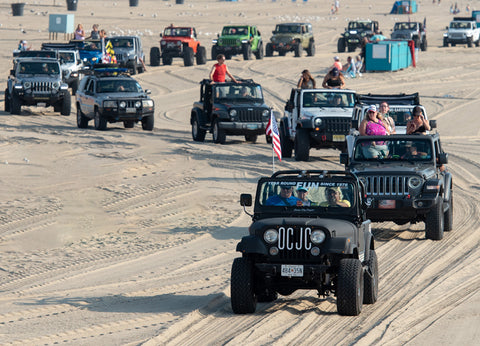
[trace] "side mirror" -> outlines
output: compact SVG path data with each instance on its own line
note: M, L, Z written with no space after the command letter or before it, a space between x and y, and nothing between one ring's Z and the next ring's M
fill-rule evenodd
M240 197L240 205L245 207L246 206L252 206L252 195L250 194L241 194Z
M163 37L163 33L161 33L158 35L162 38Z
M292 112L293 108L293 104L289 99L286 103L285 108L286 111Z
M220 36L218 32L217 34L217 38L221 37Z
M429 124L432 129L437 128L437 124L436 120L429 120Z
M11 68L10 73L12 76L15 76L15 71L16 70L12 69Z
M274 30L273 29L272 34L275 34L277 32Z
M438 156L438 164L447 164L448 162L448 153L440 153Z
M148 94L146 95L151 94L151 90L150 89L146 89L145 92L145 94Z
M340 163L346 165L348 165L348 153L341 153L340 156Z

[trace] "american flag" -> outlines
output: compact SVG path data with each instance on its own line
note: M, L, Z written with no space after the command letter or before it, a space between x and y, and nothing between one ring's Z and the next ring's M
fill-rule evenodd
M277 123L272 110L271 113L269 121L267 125L266 131L266 135L272 137L272 144L273 150L276 154L281 162L282 156L280 138Z

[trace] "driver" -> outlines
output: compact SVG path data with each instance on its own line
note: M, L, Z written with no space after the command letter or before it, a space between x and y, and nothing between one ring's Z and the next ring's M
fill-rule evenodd
M333 207L331 206L340 207L350 207L351 205L349 201L341 198L343 198L343 196L340 187L329 187L325 189L325 196L327 200L325 202L321 202L319 206L326 207Z

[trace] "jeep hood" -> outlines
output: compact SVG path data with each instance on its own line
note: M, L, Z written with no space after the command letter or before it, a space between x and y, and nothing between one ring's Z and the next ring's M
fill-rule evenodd
M362 162L361 165L357 163L353 163L350 169L353 173L360 175L411 175L418 174L423 176L427 178L432 176L436 173L433 167L432 169L432 164L417 163L401 162L387 162L383 163L375 161L373 162Z
M352 117L352 111L353 107L334 108L322 107L311 107L307 108L303 108L302 115L305 116L318 117L316 116L329 117L335 117L340 116L344 117L348 116Z

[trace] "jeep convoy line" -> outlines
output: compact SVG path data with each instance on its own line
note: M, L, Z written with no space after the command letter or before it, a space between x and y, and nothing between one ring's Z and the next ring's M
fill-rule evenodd
M315 41L314 41L312 25L309 23L283 23L281 24L277 24L269 43L266 44L265 51L265 57L271 57L275 51L281 56L285 56L286 53L293 51L295 57L301 57L303 51L306 51L308 56L315 56Z
M257 59L263 59L264 53L263 41L261 35L256 26L246 25L229 25L222 28L221 35L216 36L218 37L212 41L211 56L215 61L218 54L224 54L227 59L231 59L231 57L238 54L242 54L244 60L248 60L252 59L252 54L254 54Z

